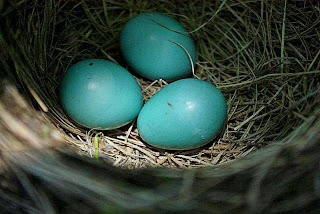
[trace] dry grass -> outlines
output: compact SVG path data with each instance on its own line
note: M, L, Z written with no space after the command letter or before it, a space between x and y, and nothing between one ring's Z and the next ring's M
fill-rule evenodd
M97 213L101 211L127 213L184 212L220 213L283 213L302 212L319 213L320 177L319 167L320 157L320 108L320 36L320 1L227 1L223 0L187 1L150 1L138 0L114 1L110 0L92 1L29 1L23 0L17 1L1 0L0 5L0 78L10 78L19 91L10 86L0 87L0 211L15 213L27 212L38 213ZM92 58L110 59L127 68L119 50L119 33L130 17L145 11L158 11L172 15L187 27L197 44L198 56L195 74L219 88L227 99L229 108L227 125L222 135L206 146L196 150L175 152L155 149L142 142L137 133L135 123L116 130L103 132L104 139L98 131L91 131L78 126L68 119L60 107L57 90L62 76L69 66L83 59ZM136 76L144 92L145 101L164 86L164 82L152 82ZM122 168L144 168L139 170L126 170ZM80 157L73 152L81 153Z
M211 213L293 213L319 213L320 177L319 167L320 157L320 109L320 36L320 1L238 1L234 0L174 1L165 0L157 1L132 0L118 1L109 0L89 1L40 0L36 1L17 0L1 0L0 5L0 78L9 78L20 91L16 91L10 86L0 87L0 210L5 213L98 213L102 211L116 213L194 212ZM62 76L69 66L83 59L92 58L110 59L127 68L119 50L119 33L130 17L145 11L157 11L172 15L187 27L196 43L198 52L196 75L218 87L227 98L229 108L227 125L221 136L202 148L190 151L171 152L155 149L143 143L139 137L134 123L116 130L103 132L105 138L95 138L99 132L83 129L70 121L60 107L57 90ZM164 86L165 82L152 82L136 76L144 92L145 101ZM126 170L122 168L147 168L139 170ZM79 157L74 152L85 154ZM175 168L189 168L179 171ZM94 159L98 153L98 162Z
M58 98L59 81L68 67L80 60L88 58L102 58L114 61L129 69L121 56L118 41L120 31L130 17L145 11L157 11L172 15L188 28L196 42L198 53L196 76L213 84L222 91L228 102L228 122L223 134L206 146L190 151L169 152L150 147L141 140L134 124L116 130L104 132L105 138L99 140L99 157L111 161L117 166L128 168L137 168L151 166L190 168L222 164L243 156L272 142L284 138L310 116L319 103L319 26L320 19L318 3L289 2L285 4L279 2L225 1L204 1L200 2L168 1L155 2L143 1L107 1L89 2L46 1L41 3L33 2L27 4L23 1L3 2L7 7L1 8L3 14L0 37L3 54L0 59L4 72L13 77L25 95L38 103L48 119L66 135L66 140L82 153L91 156L95 155L94 136L99 132L84 129L71 122L61 108ZM164 82L153 82L137 77L143 91L145 101L164 86Z

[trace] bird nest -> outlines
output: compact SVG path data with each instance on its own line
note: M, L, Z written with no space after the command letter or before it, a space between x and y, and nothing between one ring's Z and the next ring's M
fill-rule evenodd
M186 178L179 174L188 182L197 178L218 183L222 180L242 175L245 182L253 182L248 194L238 193L223 195L222 191L210 185L209 189L196 185L199 191L206 191L217 194L226 203L231 203L227 196L234 196L234 207L241 208L249 203L251 211L260 211L271 207L273 196L269 198L254 198L266 190L255 192L255 186L261 187L261 180L268 178L269 184L273 175L270 169L278 170L286 164L295 169L306 165L307 160L316 162L315 156L305 156L304 149L317 148L314 143L317 133L320 100L319 79L320 70L319 2L287 1L280 2L266 1L258 2L242 1L103 1L4 1L0 2L0 54L1 76L9 79L20 90L5 95L0 110L1 121L0 134L14 136L12 142L30 142L16 147L5 145L6 153L14 160L14 149L21 151L44 149L54 149L55 153L64 154L71 151L81 154L83 158L90 157L106 164L129 169L148 168L145 174L158 179L172 179L176 175L170 174L158 178L155 174L159 172L153 167L186 168L203 168L198 177L193 174ZM161 80L152 82L136 75L122 58L119 46L119 34L126 22L132 17L141 12L155 11L167 14L175 18L188 29L196 44L198 56L194 76L211 83L221 90L227 101L228 107L227 124L219 136L208 144L200 148L186 151L168 151L151 147L140 138L135 121L121 128L108 131L90 130L79 126L68 118L61 108L58 93L59 84L63 75L71 65L83 59L98 58L110 60L119 64L134 74L143 92L145 102L168 83ZM198 206L205 211L213 201L198 197L194 191L192 195L199 198L187 207ZM40 123L34 121L29 117L14 117L30 110L34 114L40 114ZM43 143L48 147L38 144L45 137L60 143ZM18 166L32 170L37 170L23 161L19 161ZM165 202L161 208L173 211L177 209ZM221 174L209 167L222 164ZM288 210L290 206L279 205L275 210ZM288 153L297 161L287 160L282 156ZM79 161L73 165L81 175L81 169ZM288 183L292 184L290 180L279 184L282 189ZM18 126L15 120L20 120L24 125ZM212 210L224 210L219 206L215 206ZM23 107L16 108L14 103L20 103ZM234 188L239 190L243 188L234 184ZM10 138L4 138L3 142L10 142ZM257 173L257 178L247 173ZM185 191L191 191L186 183ZM314 202L315 196L307 198ZM252 205L258 201L261 206ZM162 194L163 201L167 192ZM111 199L105 193L105 199ZM295 157L303 157L300 161ZM131 210L127 207L123 210Z

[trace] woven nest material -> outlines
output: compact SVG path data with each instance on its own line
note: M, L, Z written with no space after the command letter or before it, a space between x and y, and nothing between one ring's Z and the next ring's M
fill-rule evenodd
M7 212L72 212L90 213L99 211L118 212L197 212L288 212L305 208L319 211L319 188L320 134L320 77L320 3L316 1L267 1L261 2L239 1L85 1L0 1L0 76L11 81L2 83L0 109L0 143L1 153L0 166L1 206ZM190 31L198 49L198 58L194 77L208 81L221 90L228 102L228 118L227 125L220 136L202 148L186 151L167 151L154 148L144 143L137 131L135 122L116 130L104 131L102 136L97 130L88 130L73 123L64 113L58 100L58 89L61 78L70 65L87 58L104 58L118 63L134 73L122 59L119 46L119 33L129 18L146 11L156 11L171 15L181 22ZM154 82L135 76L143 91L145 102L168 83L160 80Z

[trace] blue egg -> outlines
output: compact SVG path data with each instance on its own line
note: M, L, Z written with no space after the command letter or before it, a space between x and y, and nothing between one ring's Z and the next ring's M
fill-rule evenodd
M225 98L219 90L211 84L205 81L196 79L184 79L172 83L162 89L151 98L142 109L138 117L137 124L139 133L143 140L155 147L172 150L181 150L192 149L203 146L215 138L223 128L227 117L227 106Z
M77 123L89 128L106 129L112 129L120 127L134 120L141 109L143 103L141 90L135 78L125 69L119 65L109 61L101 59L88 59L77 63L70 67L62 79L60 87L60 97L62 106L65 112Z
M191 74L191 63L187 54L179 44L185 48L192 58L193 63L195 63L196 57L196 47L191 37L185 28L177 21L171 17L160 13L152 12L154 13L142 13L133 18L128 21L121 32L120 39L121 50L124 58L131 67L139 74L152 80L161 79L168 81L172 81L183 78Z

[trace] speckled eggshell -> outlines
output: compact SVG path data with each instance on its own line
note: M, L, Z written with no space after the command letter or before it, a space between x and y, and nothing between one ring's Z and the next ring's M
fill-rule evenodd
M192 149L203 146L215 138L224 126L227 116L227 106L225 98L219 90L211 84L205 81L196 79L184 79L172 83L162 89L151 98L142 109L138 117L137 124L140 136L148 143L155 147L172 150L181 150Z
M168 15L153 12L151 13L142 13L130 19L126 24L121 32L120 39L121 50L124 58L131 67L139 74L152 80L161 79L168 81L172 81L183 78L191 74L191 65L190 60L186 52L178 45L170 41L170 40L178 43L184 47L191 56L193 63L195 63L196 57L196 47L191 37L185 28L177 21Z
M135 119L142 107L142 92L137 82L131 74L125 69L119 65L109 61L101 59L88 59L77 63L69 68L62 79L60 87L60 96L62 107L69 117L79 124L89 128L106 129L112 129L120 127L130 122Z

